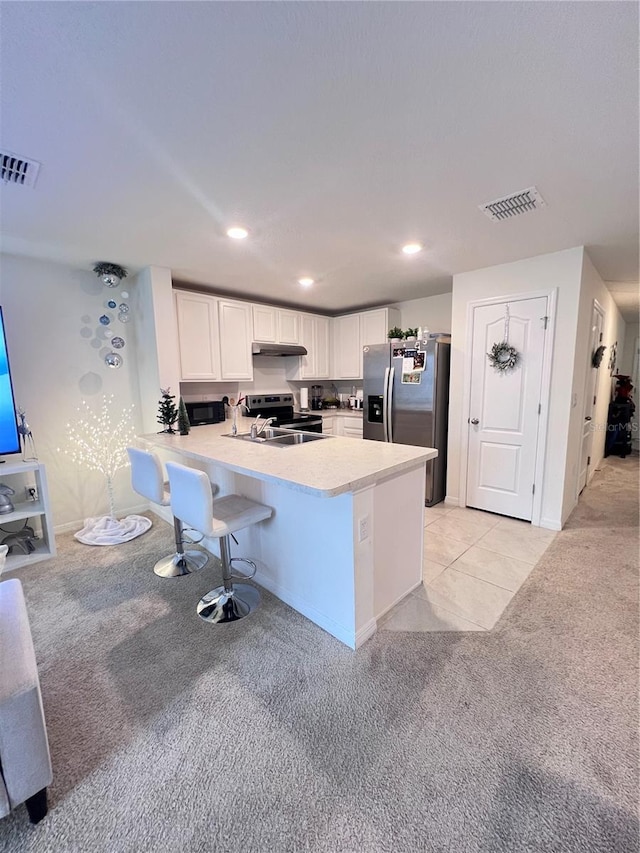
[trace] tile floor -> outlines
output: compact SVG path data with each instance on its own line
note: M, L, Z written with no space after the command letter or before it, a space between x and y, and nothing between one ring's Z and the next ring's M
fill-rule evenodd
M528 523L476 510L439 504L432 508L425 508L423 584L384 616L379 626L382 630L423 632L438 631L488 631L493 628L509 603L555 537L555 532L532 526Z

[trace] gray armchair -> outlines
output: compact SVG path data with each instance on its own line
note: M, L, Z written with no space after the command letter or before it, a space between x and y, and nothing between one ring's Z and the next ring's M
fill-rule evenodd
M38 823L47 813L47 787L52 781L52 770L35 656L22 587L18 579L10 579L0 583L0 817L4 817L14 808L25 802L32 823Z

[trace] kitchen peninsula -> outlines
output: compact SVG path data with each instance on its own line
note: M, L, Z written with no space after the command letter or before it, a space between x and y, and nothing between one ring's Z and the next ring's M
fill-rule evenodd
M356 648L375 632L378 618L421 583L423 551L423 516L426 461L437 456L437 450L332 436L291 447L277 447L229 438L230 422L194 428L188 436L162 434L144 435L140 443L159 452L163 460L172 459L205 471L221 495L236 492L275 508L272 519L239 532L234 555L252 558L257 564L256 582L350 647ZM202 544L218 555L217 540L205 540ZM202 579L205 591L212 585L210 576ZM169 521L169 512L153 507Z

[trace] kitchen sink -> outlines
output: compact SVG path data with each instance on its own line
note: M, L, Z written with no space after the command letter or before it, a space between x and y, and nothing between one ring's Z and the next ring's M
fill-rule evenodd
M290 430L282 428L268 427L261 432L258 436L252 437L250 433L245 433L233 435L229 434L224 436L240 440L248 441L252 443L268 445L274 447L286 447L301 444L305 444L313 441L326 439L331 437L319 433L307 432L295 430Z

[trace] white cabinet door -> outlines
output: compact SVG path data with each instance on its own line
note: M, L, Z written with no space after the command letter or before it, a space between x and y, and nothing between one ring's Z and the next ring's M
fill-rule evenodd
M346 437L358 438L363 439L363 424L361 421L354 418L344 417L342 427L342 434Z
M388 330L388 312L385 308L361 313L361 346L378 344L387 342Z
M329 334L330 324L329 318L317 316L314 318L315 324L315 335L314 339L315 361L315 378L322 379L326 379L330 378L330 338Z
M186 381L220 380L220 356L218 332L218 303L215 298L200 294L180 291L176 291L175 295L181 372L181 380Z
M336 379L357 379L362 377L362 358L360 340L360 313L334 318L334 371Z
M276 311L273 307L261 305L252 305L253 331L253 341L275 343L277 339Z
M323 416L322 421L322 430L323 434L328 435L332 435L336 434L335 425L337 418L333 417L327 417Z
M251 305L247 303L225 300L219 300L219 314L221 378L225 380L253 380L253 370L251 349L252 325Z
M299 323L300 316L299 313L278 308L277 314L278 342L284 344L298 344L300 340Z
M329 338L329 318L322 317L316 315L300 314L300 335L299 342L307 349L308 355L300 357L300 367L298 375L298 379L330 379Z

